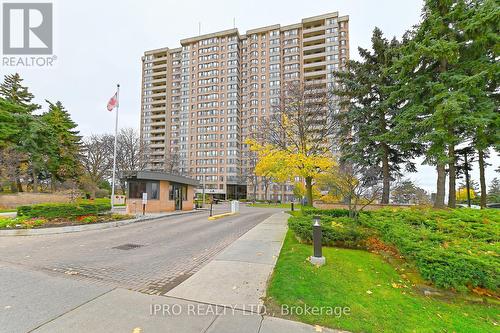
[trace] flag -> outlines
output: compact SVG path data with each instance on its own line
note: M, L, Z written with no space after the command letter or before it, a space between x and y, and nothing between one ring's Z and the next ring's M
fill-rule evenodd
M116 106L117 108L118 102L118 97L116 92L111 99L109 101L107 105L107 110L111 112Z

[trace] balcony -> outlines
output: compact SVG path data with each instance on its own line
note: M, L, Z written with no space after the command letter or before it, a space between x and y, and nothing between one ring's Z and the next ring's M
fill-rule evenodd
M160 92L154 93L148 96L153 98L158 97L165 97L166 95L166 91L162 91L164 92Z
M148 132L152 133L150 134L157 133L155 134L159 133L163 133L165 132L165 128L164 127L162 128L158 128L152 129Z
M325 70L321 70L319 71L314 71L304 72L304 78L308 79L309 78L326 78L327 71Z
M304 61L308 60L319 59L324 60L326 56L326 52L320 52L318 53L314 53L306 54L305 53L303 57Z
M325 34L321 34L317 35L309 37L303 39L303 43L304 45L308 43L314 42L320 40L325 40L326 38Z
M150 124L151 126L156 128L157 127L163 126L163 130L165 128L166 124L166 123L163 119L162 121L152 122Z
M311 34L313 36L318 34L318 32L323 32L323 35L326 28L324 25L322 25L320 26L308 27L303 29L303 37L305 38L310 37Z
M324 43L322 44L317 44L309 46L304 46L303 48L303 52L305 53L309 51L320 50L324 52L325 50L325 45Z
M165 67L165 70L159 69L153 70L153 73L151 74L149 74L153 76L153 79L157 79L162 78L167 75L167 71Z

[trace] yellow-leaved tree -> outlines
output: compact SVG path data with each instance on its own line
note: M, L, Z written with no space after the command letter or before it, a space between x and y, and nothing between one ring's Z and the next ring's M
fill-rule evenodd
M257 152L257 163L255 167L255 173L259 176L271 176L280 182L293 181L295 177L301 177L305 181L307 205L313 205L313 187L314 181L319 174L335 165L331 153L334 133L336 129L333 97L324 84L312 82L304 83L289 83L284 87L282 95L274 105L270 117L260 124L259 138L245 140L251 151Z
M467 201L467 189L464 187L463 187L459 189L458 190L456 193L456 199L458 202L462 202ZM469 191L470 199L474 199L476 196L474 189L470 188Z

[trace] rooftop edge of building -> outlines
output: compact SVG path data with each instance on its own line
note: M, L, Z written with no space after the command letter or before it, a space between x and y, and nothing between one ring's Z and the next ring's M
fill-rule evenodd
M237 35L239 38L239 32L237 28L232 28L234 29L229 29L216 32L202 35L188 38L184 39L181 39L180 43L183 45L189 44L191 43L210 38L225 36L232 35Z
M245 35L240 35L239 30L235 28L223 30L211 33L183 39L180 40L180 44L183 46L191 43L210 38L235 35L242 39L247 38L248 35L254 34L277 29L283 31L301 27L305 23L313 22L319 20L337 17L339 21L348 21L350 15L338 16L338 11L320 15L304 18L298 23L282 26L279 24L271 25L253 29L247 30ZM161 48L149 50L144 52L144 55L147 55L166 51L172 53L181 51L182 48L167 48Z
M334 12L332 12L315 16L304 18L300 21L303 23L307 23L316 21L320 20L334 17L338 17L338 11Z

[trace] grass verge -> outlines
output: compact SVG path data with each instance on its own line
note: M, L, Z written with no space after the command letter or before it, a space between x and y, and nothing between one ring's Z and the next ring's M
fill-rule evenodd
M324 248L324 255L327 259L327 264L319 268L312 266L306 259L312 252L312 247L298 242L289 230L268 288L266 306L272 311L283 305L301 307L307 306L322 307L350 307L350 314L341 316L304 314L291 316L289 319L299 320L311 324L357 332L492 332L499 328L500 303L492 298L483 299L483 303L476 303L469 300L464 296L454 295L443 298L438 298L422 295L389 264L376 254L360 250L341 249L332 247Z

